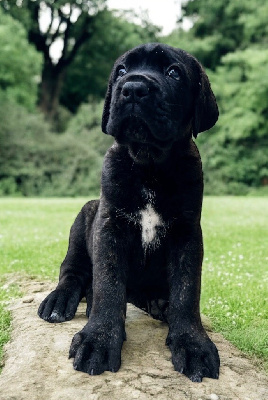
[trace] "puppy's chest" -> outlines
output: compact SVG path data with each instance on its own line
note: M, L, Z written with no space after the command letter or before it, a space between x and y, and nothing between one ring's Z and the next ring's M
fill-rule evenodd
M164 221L161 214L156 211L155 204L155 193L151 190L143 188L142 193L143 204L141 208L134 212L126 215L127 219L132 222L139 227L140 232L141 236L142 245L144 249L152 249L156 248L161 244L161 240L166 234L167 225Z

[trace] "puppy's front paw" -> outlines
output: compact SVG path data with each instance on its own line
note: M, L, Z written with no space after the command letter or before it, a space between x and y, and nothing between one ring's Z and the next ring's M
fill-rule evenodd
M54 323L67 321L72 319L74 316L78 306L80 298L80 292L76 290L73 291L65 289L56 289L47 296L40 305L38 311L38 315L43 319L48 322Z
M126 338L125 331L123 326L115 326L111 328L106 327L100 323L97 323L91 319L85 327L78 333L74 337L70 349L69 358L74 358L73 364L74 369L93 375L98 375L106 371L116 372L119 370L121 363L121 351L123 342Z
M172 360L175 370L186 375L190 379L194 382L201 382L204 377L218 379L219 375L220 360L219 358L218 351L214 343L210 340L206 334L202 333L186 333L179 335L169 334L167 340L167 344L170 348L172 355Z

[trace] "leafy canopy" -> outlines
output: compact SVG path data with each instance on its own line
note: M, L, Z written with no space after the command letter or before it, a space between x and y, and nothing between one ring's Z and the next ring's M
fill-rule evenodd
M9 16L4 14L0 8L0 46L1 50L0 65L0 91L5 92L6 98L23 105L29 109L34 109L37 98L37 85L41 70L41 58L34 48L28 44L27 35L25 30L21 24L13 19Z
M70 63L81 45L91 35L91 23L93 18L97 12L105 7L106 0L11 0L0 0L1 7L15 19L21 21L28 33L28 38L30 42L35 44L37 50L42 52L45 59L65 65ZM60 40L62 44L62 53L59 60L53 60L52 49Z

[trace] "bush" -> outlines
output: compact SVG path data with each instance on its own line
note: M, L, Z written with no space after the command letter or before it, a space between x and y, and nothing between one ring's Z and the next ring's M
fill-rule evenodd
M19 104L23 105L30 110L34 110L37 99L37 93L38 89L37 84L38 80L40 80L42 59L34 47L28 43L27 33L21 23L15 20L5 13L4 13L0 7L0 46L1 50L0 65L0 89L5 92L8 99L15 101Z
M0 195L47 196L98 196L100 188L100 177L104 153L111 142L111 138L102 133L100 127L100 113L101 105L84 105L72 121L66 132L60 136L52 133L40 114L31 114L18 105L5 101L0 113L4 122L0 128ZM95 115L93 110L99 110Z

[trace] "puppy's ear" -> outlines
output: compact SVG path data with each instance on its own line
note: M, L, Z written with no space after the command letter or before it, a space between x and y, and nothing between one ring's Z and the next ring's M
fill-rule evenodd
M204 70L198 61L199 71L200 71L199 76L200 78L198 83L197 96L195 104L194 116L193 123L193 133L194 137L197 137L198 133L205 131L213 127L217 120L219 115L219 113L215 97L212 91L209 80Z
M109 80L108 86L104 103L104 107L102 117L102 129L103 133L108 134L107 130L107 126L109 118L110 112L110 108L112 93L112 74Z

